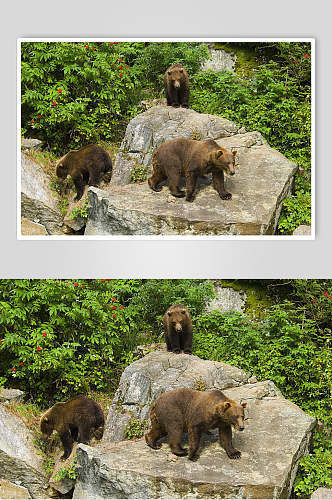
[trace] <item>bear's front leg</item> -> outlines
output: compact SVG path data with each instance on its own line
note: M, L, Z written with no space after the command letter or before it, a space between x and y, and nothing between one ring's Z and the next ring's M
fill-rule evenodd
M60 438L61 441L64 449L64 453L61 457L61 459L67 459L70 455L72 451L73 445L73 439L69 429L63 429L63 430L59 432Z
M199 447L201 435L201 431L199 427L197 426L193 426L188 429L189 437L189 450L188 459L192 461L196 461L199 457L198 453L197 452Z
M197 179L197 175L194 171L190 170L191 171L186 172L186 201L191 202L194 200L195 191Z
M187 329L185 329L182 334L181 336L181 340L180 345L181 349L183 350L185 354L192 354L192 331Z
M232 194L226 191L225 187L224 186L224 175L223 171L216 169L212 171L213 187L215 188L219 195L221 199L228 200L232 198Z
M74 184L76 189L77 194L75 198L74 197L74 201L79 201L82 197L83 196L85 183L84 184L83 175L81 174L77 174L73 179Z
M233 447L232 440L232 430L230 425L223 423L219 425L219 433L220 445L224 448L226 452L228 457L232 459L237 459L241 457L241 452Z

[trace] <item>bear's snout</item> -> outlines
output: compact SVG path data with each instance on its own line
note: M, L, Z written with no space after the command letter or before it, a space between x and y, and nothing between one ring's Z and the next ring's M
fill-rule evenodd
M235 173L235 171L230 171L230 175L233 176Z
M244 430L244 426L240 426L239 429L239 431L243 431Z

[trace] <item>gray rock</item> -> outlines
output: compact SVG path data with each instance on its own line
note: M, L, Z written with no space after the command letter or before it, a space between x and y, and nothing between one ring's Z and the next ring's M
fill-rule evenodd
M248 405L246 412L244 432L235 432L233 440L235 447L242 451L242 457L238 460L230 460L219 444L216 430L204 436L201 443L200 456L197 462L191 462L185 457L177 457L171 453L166 442L160 450L152 450L145 443L144 438L138 440L113 443L104 442L95 448L80 444L77 449L78 471L78 479L73 498L243 498L289 498L300 459L307 452L312 431L315 425L315 419L307 415L294 404L278 395L279 392L271 382L264 382L254 385L244 385L223 391L236 400L246 399Z
M61 228L62 224L62 217L58 205L57 199L50 187L50 179L40 166L26 155L22 153L21 158L21 216L33 222L44 225L49 234L62 234Z
M74 443L73 447L72 452L69 457L65 460L60 460L63 453L62 449L58 450L55 456L55 465L51 476L49 481L49 485L54 489L64 495L70 492L74 488L76 480L68 477L67 474L64 478L62 472L65 469L70 469L76 456L77 443Z
M244 307L246 303L246 295L244 292L240 292L229 287L216 286L215 289L216 296L209 302L207 303L206 310L207 311L219 310L223 312L238 312L242 313Z
M24 151L36 150L35 151L41 150L42 146L42 141L41 141L37 139L22 138L21 145L21 149Z
M311 235L311 226L309 225L300 225L293 231L293 235L296 236L304 236Z
M310 498L316 500L322 499L323 500L328 500L332 499L332 489L326 488L318 488L311 496Z
M186 354L176 354L160 351L150 353L133 363L124 370L120 382L109 411L104 434L103 442L125 440L125 429L131 418L138 418L143 421L149 419L149 409L152 402L163 392L182 387L194 388L197 381L209 389L224 389L247 383L248 376L244 371L230 365L223 363L201 359L195 356Z
M21 235L28 236L33 236L46 235L48 234L45 227L41 224L33 222L23 217L21 219Z
M3 499L31 499L31 497L27 489L23 487L17 485L11 482L7 481L4 480L0 478L0 498Z
M34 445L34 437L32 433L19 418L8 411L4 406L0 404L0 474L2 479L12 482L27 489L32 498L47 496L47 490L48 486L43 467L43 460Z
M0 401L1 403L6 402L16 401L17 402L22 400L23 398L24 392L20 390L16 389L7 389L3 388L1 389L0 390Z
M238 163L236 175L226 179L226 187L233 195L232 200L222 201L216 191L210 186L211 178L207 177L201 179L196 197L193 203L171 196L167 187L158 193L151 190L147 184L116 185L112 180L109 187L103 190L92 187L88 191L89 203L89 216L85 232L88 235L179 235L255 235L274 234L284 200L291 192L297 166L285 158L282 154L268 146L265 140L258 131L244 134L237 134L217 141L221 146L238 151ZM132 131L132 135L138 134L130 143L142 149L147 142L143 136L148 134L142 124ZM122 166L118 171L118 180L126 181L126 176L122 176ZM229 126L227 134L235 133L236 129ZM150 140L154 142L156 137L151 132ZM221 133L221 124L218 124L217 130ZM226 127L222 131L226 135Z
M220 50L216 50L210 47L209 48L209 54L210 58L205 61L204 62L201 68L201 71L205 71L210 70L216 72L224 71L228 71L235 72L235 66L237 58L235 54L227 52L221 49Z
M114 170L111 184L124 185L130 183L130 173L133 167L137 163L146 166L151 166L152 162L152 154L161 144L167 140L178 137L193 138L193 136L203 139L207 138L218 139L239 133L240 127L228 120L214 115L202 114L190 109L180 108L159 105L151 108L145 112L140 114L130 121L127 127L126 132L114 164Z

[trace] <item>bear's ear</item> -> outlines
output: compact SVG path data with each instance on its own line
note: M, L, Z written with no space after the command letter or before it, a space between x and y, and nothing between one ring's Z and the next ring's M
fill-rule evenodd
M236 156L237 152L238 151L233 151L232 153L234 157Z
M43 422L48 422L48 420L49 422L48 417L44 417L43 420Z
M56 170L56 175L61 178L66 178L68 173L68 168L61 164L58 164Z
M183 73L183 69L181 67L180 72L181 73Z
M241 402L241 406L244 408L248 407L247 406L247 402Z
M167 316L171 316L171 314L172 314L169 310L167 314L169 315Z
M219 158L223 155L223 151L222 150L218 150L217 153L216 157Z
M183 308L183 310L181 310L181 312L184 316L186 313L186 312Z
M225 412L231 405L231 403L227 401L223 403L223 408Z
M170 76L171 75L171 71L168 71L168 75Z

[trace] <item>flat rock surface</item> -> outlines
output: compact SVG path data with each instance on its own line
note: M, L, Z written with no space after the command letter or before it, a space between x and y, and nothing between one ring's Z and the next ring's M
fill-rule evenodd
M218 144L229 149L238 151L236 173L233 177L226 177L225 188L233 194L232 200L221 200L217 192L212 188L210 175L200 179L194 203L187 203L184 198L174 198L166 186L158 193L151 190L147 183L118 185L113 179L109 186L103 190L93 187L89 188L89 217L85 232L88 235L255 235L274 234L284 199L290 194L297 166L288 160L280 153L270 147L258 132L251 132L218 139Z
M31 497L27 489L16 484L4 480L0 478L0 498L3 499L30 499Z
M33 498L38 497L45 497L47 489L47 480L43 468L43 461L34 444L34 437L32 433L21 420L10 412L0 403L0 474L1 478L8 481L17 483L19 480L19 485L28 489L29 493Z
M236 400L246 399L248 403L245 420L245 430L234 434L234 446L243 453L240 460L230 460L219 444L216 431L204 435L200 449L200 457L197 462L191 462L185 457L177 457L171 453L166 440L160 450L153 450L146 445L144 439L114 443L104 442L95 448L80 444L77 451L79 476L74 493L74 498L251 498L289 498L299 461L302 456L307 450L315 419L307 415L294 404L283 398L271 382L245 385L223 391Z
M57 199L50 187L50 178L42 169L39 165L25 154L21 153L21 216L31 221L44 226L49 234L62 234L61 228L62 224L62 217L58 205Z
M41 224L33 222L23 217L21 219L21 235L30 236L40 236L40 235L44 236L48 234L46 228Z
M151 403L163 392L182 387L195 388L195 383L203 384L205 388L222 390L231 387L238 386L247 382L248 376L244 371L225 363L200 359L196 356L185 354L177 354L161 351L151 352L133 363L125 369L121 377L118 389L115 395L109 411L104 434L103 441L119 441L125 438L125 429L131 418L138 418L143 421L149 419L149 411Z
M326 500L331 500L332 498L332 489L328 488L318 488L311 496L310 498L316 500L321 500L319 499Z

